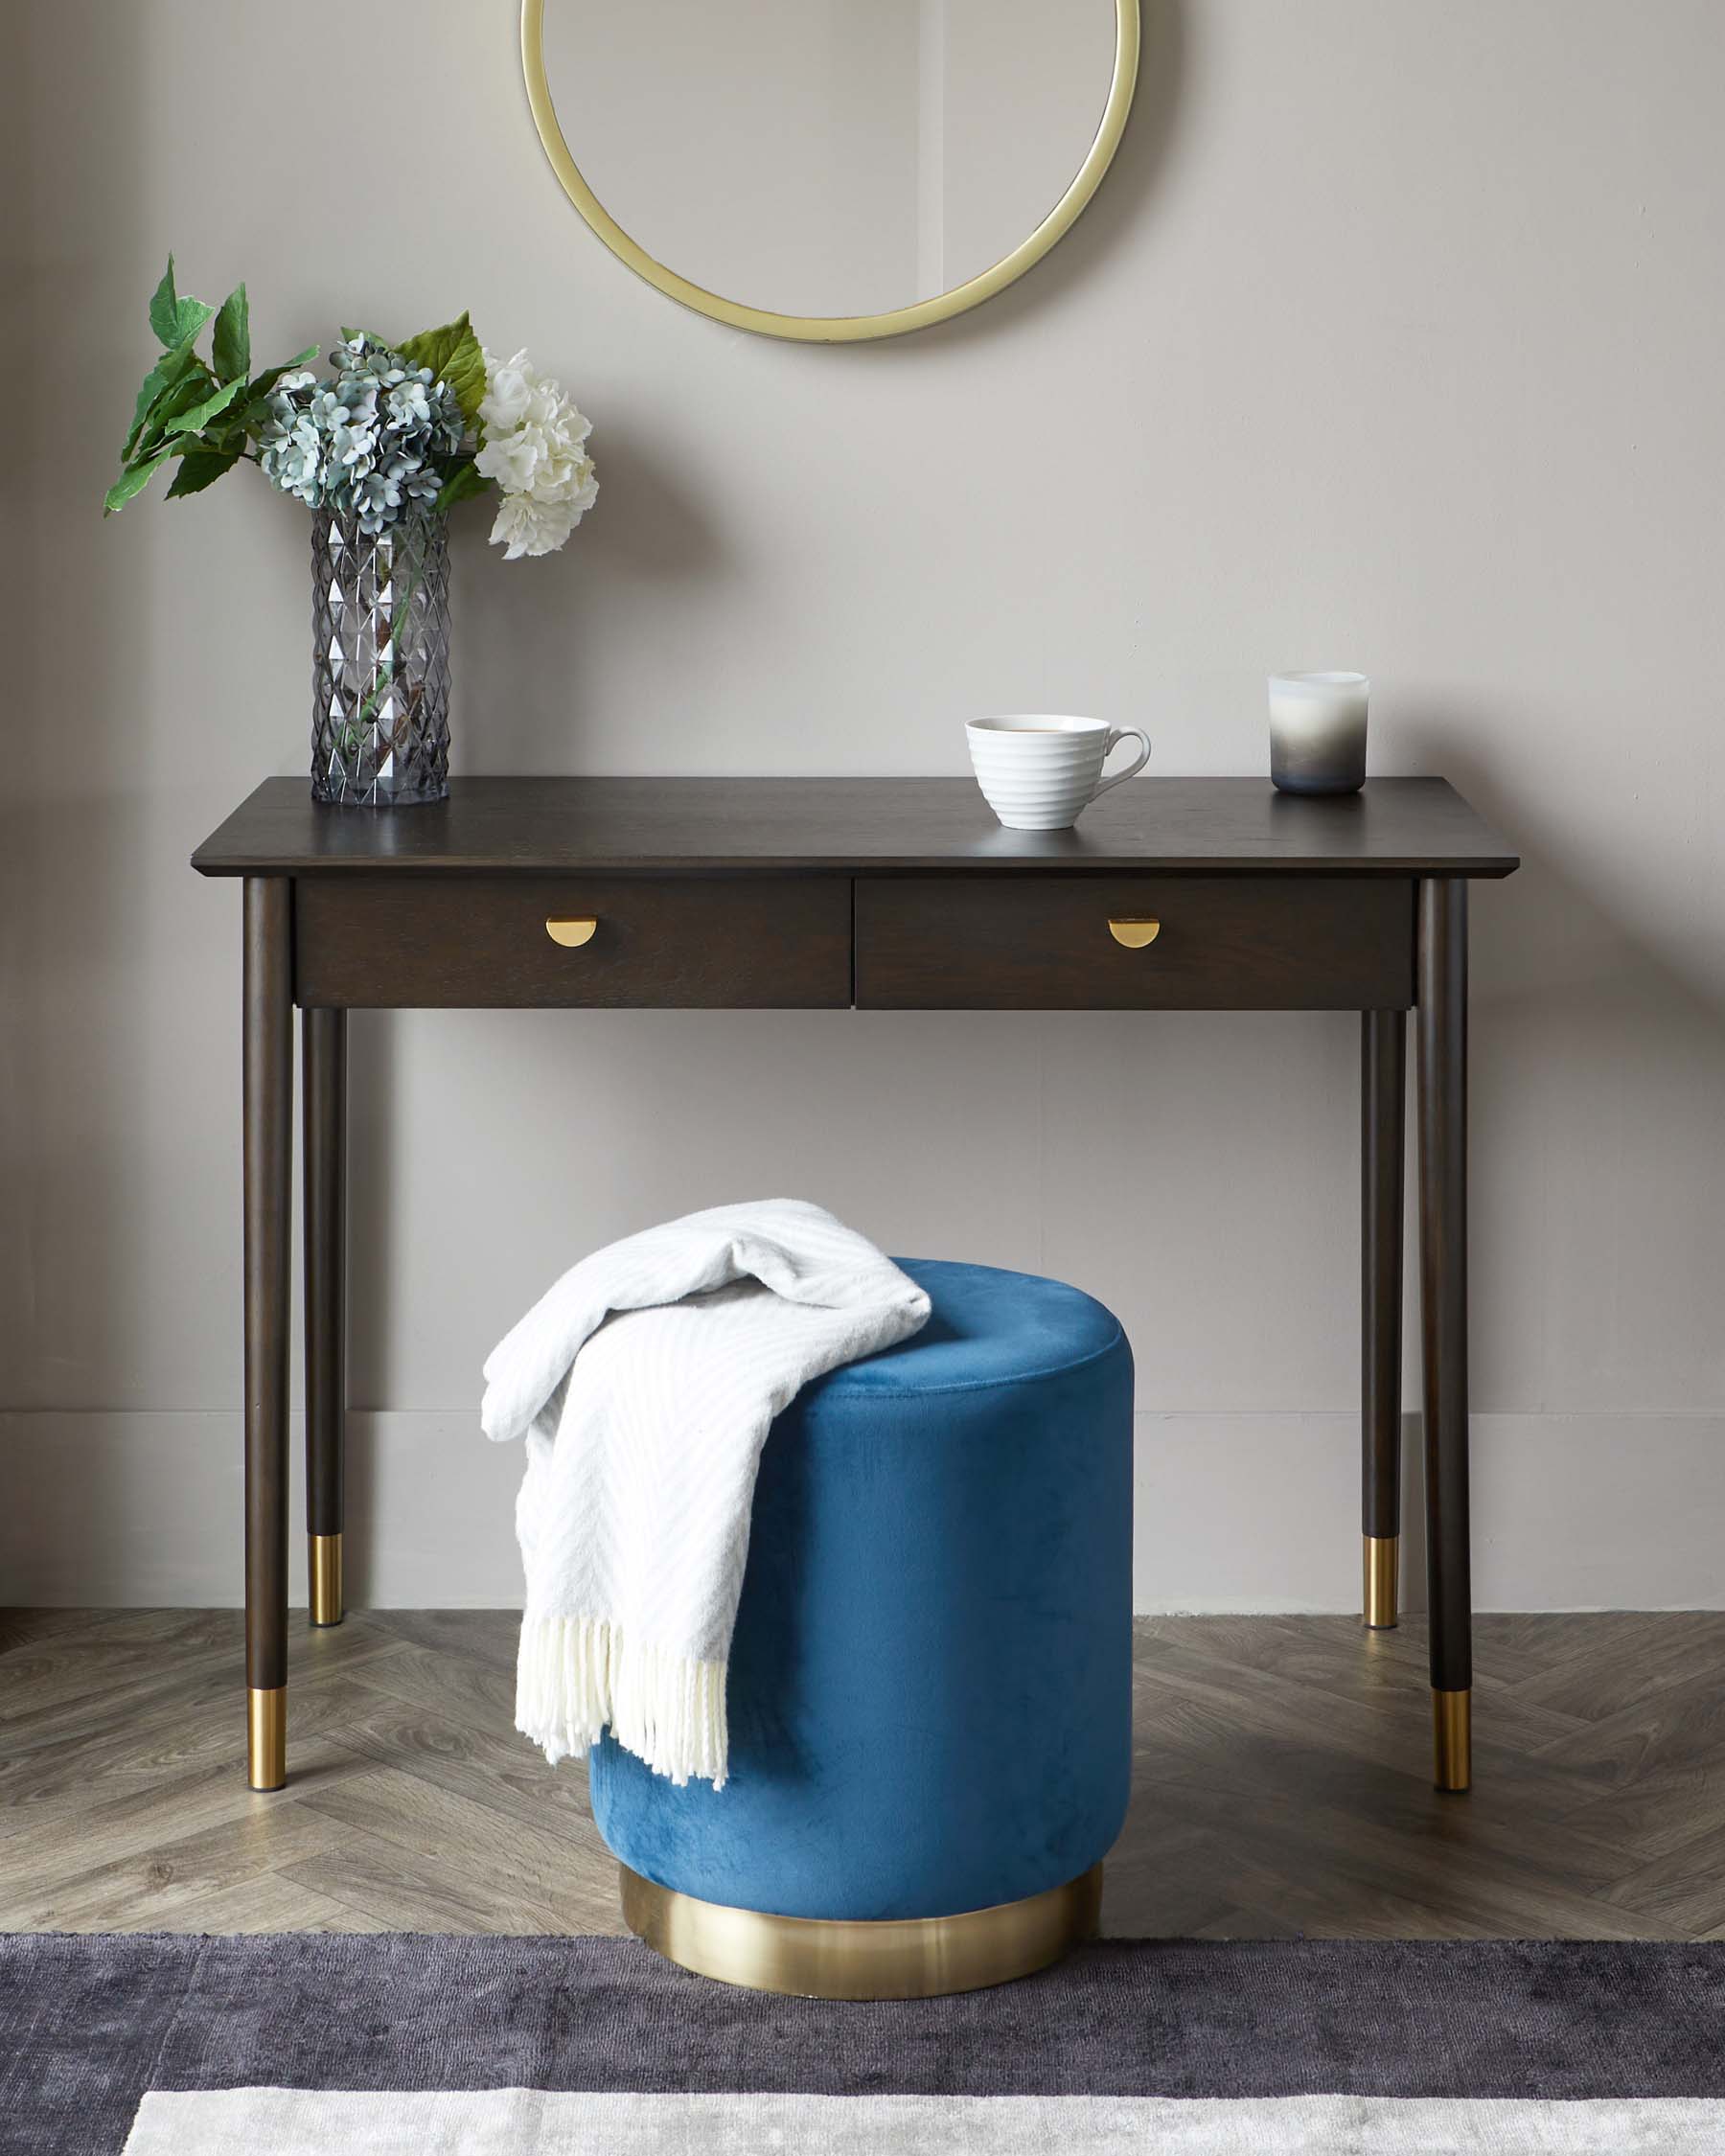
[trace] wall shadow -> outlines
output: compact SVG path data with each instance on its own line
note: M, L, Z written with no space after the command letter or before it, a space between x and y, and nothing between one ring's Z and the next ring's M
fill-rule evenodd
M1719 981L1614 910L1598 860L1587 859L1538 792L1506 777L1501 761L1477 745L1479 713L1418 707L1396 729L1397 761L1403 770L1441 772L1505 837L1523 864L1506 883L1477 885L1470 908L1470 998L1474 1037L1536 1015L1547 1059L1561 1058L1567 1073L1593 1064L1600 1071L1599 1098L1608 1101L1635 1061L1725 1072L1725 991ZM1412 1411L1404 1415L1403 1607L1425 1608L1423 1416ZM1502 1128L1496 1110L1507 1091L1501 1062L1487 1047L1471 1055L1469 1072L1473 1201L1477 1212ZM1416 1368L1419 1353L1416 1063L1410 1035L1405 1362ZM1481 1349L1504 1290L1487 1239L1475 1234L1470 1293L1474 1328L1471 1407L1475 1419L1504 1405L1481 1394ZM1609 865L1618 876L1639 864L1625 854ZM1617 783L1601 770L1600 787Z
M1497 761L1472 745L1472 719L1418 708L1397 727L1397 748L1405 769L1441 771L1521 856L1522 866L1504 887L1504 906L1476 906L1472 949L1475 993L1535 992L1548 1001L1566 992L1576 1000L1596 999L1601 977L1620 975L1635 979L1638 999L1685 1006L1712 1029L1725 1035L1725 990L1632 929L1601 898L1598 863L1576 860L1574 845L1536 795L1508 782ZM1592 960L1584 975L1550 965L1551 953L1586 949ZM1600 786L1613 784L1612 774L1600 772Z
M610 596L623 584L649 583L657 594L686 583L714 590L728 574L724 540L709 507L680 479L676 463L644 433L608 423L592 440L602 493L594 513L603 523L604 553L574 576L563 556L520 561L493 575L501 555L489 546L489 503L453 534L458 630L451 728L453 768L523 773L570 771L583 764L580 719L591 705L586 655L589 633L600 634ZM675 610L666 610L664 634L678 635ZM584 525L569 541L572 554L587 536ZM469 605L467 595L484 584L483 601ZM467 685L484 683L482 702Z

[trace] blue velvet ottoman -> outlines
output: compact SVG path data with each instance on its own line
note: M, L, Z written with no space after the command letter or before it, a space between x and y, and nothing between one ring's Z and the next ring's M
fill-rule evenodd
M914 1997L1002 1981L1046 1963L1095 1928L1102 1860L1125 1817L1130 1765L1133 1360L1118 1320L1087 1295L1046 1279L965 1264L900 1260L932 1297L932 1319L914 1340L815 1382L774 1424L760 1462L746 1577L727 1675L730 1779L676 1787L607 1737L590 1756L593 1816L623 1869L624 1913L633 1930L681 1964L758 1987L839 1997Z

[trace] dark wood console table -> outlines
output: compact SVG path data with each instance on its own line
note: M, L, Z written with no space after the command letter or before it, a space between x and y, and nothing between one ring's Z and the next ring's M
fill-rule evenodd
M1416 1009L1427 1520L1437 1783L1449 1791L1469 1786L1471 1675L1467 1431L1466 1188L1467 883L1511 874L1518 860L1442 779L1378 779L1350 799L1292 799L1256 779L1138 778L1106 795L1067 834L1002 831L969 779L472 779L456 781L448 803L383 813L316 807L301 779L260 787L193 856L200 873L243 879L245 1542L249 1778L258 1790L285 1783L292 1006L302 1007L309 1526L313 1622L340 1621L345 1336L345 1016L350 1007L832 1007L954 1009L1344 1009L1362 1013L1363 1431L1366 1621L1394 1623L1398 1539L1405 1011Z

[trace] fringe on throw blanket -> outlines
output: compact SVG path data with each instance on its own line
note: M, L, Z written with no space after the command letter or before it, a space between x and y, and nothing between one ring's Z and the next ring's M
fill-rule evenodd
M778 1200L718 1207L645 1230L586 1257L549 1290L488 1358L481 1424L494 1441L523 1440L527 1458L516 1510L526 1582L518 1685L518 1727L553 1760L586 1752L605 1730L673 1781L726 1778L725 1667L745 1573L756 1471L772 1421L808 1383L856 1358L880 1352L914 1335L930 1314L927 1295L870 1243L807 1201Z
M619 1626L591 1617L528 1617L522 1622L518 1661L517 1729L542 1749L550 1764L585 1755L609 1725L619 1743L679 1787L693 1778L709 1778L720 1789L727 1778L726 1663L698 1660L626 1640Z

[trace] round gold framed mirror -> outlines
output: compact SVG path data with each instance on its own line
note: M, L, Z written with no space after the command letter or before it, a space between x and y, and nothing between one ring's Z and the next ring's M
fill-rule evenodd
M733 327L782 338L835 344L895 335L946 320L986 300L1026 272L1069 230L1094 194L1125 132L1139 63L1139 0L521 0L522 59L531 111L551 168L586 224L626 265L673 300Z

